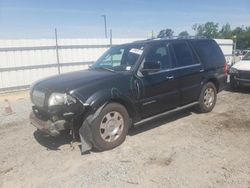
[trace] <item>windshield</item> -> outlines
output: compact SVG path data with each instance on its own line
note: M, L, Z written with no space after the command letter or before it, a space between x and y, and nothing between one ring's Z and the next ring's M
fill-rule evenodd
M250 60L250 52L249 52L241 59L244 60Z
M144 48L144 46L143 45L133 44L131 45L125 45L112 47L98 59L96 63L90 68L95 69L101 68L113 71L128 71L132 70L132 69L139 58L143 52Z

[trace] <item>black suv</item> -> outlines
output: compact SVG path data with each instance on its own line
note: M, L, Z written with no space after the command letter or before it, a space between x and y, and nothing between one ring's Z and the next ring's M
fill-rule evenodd
M111 149L119 145L124 141L129 128L133 125L139 124L177 110L193 106L196 106L202 112L210 112L215 106L217 93L221 91L226 85L227 75L227 65L223 54L219 46L214 40L202 39L166 39L138 41L131 43L112 47L103 55L87 70L83 70L55 76L39 81L32 86L30 92L32 103L34 104L33 111L30 115L31 123L39 129L53 136L59 135L61 131L70 130L74 138L80 137L83 151L89 150L93 147L100 151Z

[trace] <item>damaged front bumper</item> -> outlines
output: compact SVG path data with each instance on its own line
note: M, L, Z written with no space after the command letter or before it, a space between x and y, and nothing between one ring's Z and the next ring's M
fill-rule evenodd
M60 135L60 131L68 129L70 129L70 127L66 120L60 120L53 122L50 120L44 120L37 115L32 111L30 114L29 118L32 125L34 125L38 130L47 134L51 136L56 136ZM81 154L88 153L88 152L92 147L92 142L91 144L92 138L90 127L90 123L91 124L93 120L93 116L91 116L89 117L83 121L82 125L79 131L79 135L81 140Z
M30 114L29 118L32 125L33 125L39 130L47 134L52 136L56 136L60 135L60 132L67 129L72 130L72 135L74 139L76 137L74 136L78 133L81 140L81 152L82 154L87 153L92 149L93 145L91 126L94 121L100 113L105 104L104 104L95 111L96 112L91 113L87 113L86 106L87 105L82 105L85 107L80 107L70 109L68 112L60 111L64 113L61 113L61 114L49 112L44 112L43 110L33 106L33 110ZM73 121L77 119L80 118L80 122L76 123ZM73 112L69 114L69 111ZM58 118L53 118L53 117L57 117ZM58 109L59 110L63 108Z
M44 120L37 115L33 112L31 112L29 118L32 125L33 125L39 130L52 136L57 136L61 133L59 132L63 130L69 129L69 127L68 123L64 120L60 120L53 122L50 120Z

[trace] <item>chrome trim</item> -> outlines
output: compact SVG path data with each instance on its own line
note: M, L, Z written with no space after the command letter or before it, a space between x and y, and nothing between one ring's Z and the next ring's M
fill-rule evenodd
M166 79L170 80L175 78L173 77L175 76L166 76Z
M171 70L177 70L189 68L201 66L202 64L199 63L199 64L190 65L179 67L173 68L169 70L173 71Z
M153 100L146 102L142 104L143 106L157 102L156 100Z
M164 112L150 117L144 119L138 122L134 123L135 126L142 124L155 119L162 117L166 115L168 115L175 112L191 107L192 107L199 104L199 102L195 102L191 103L187 105L180 107L178 107L169 111Z
M140 89L139 84L136 80L136 85L137 91L138 93L137 94L139 99L140 95Z
M195 67L201 66L203 64L193 64L195 65L191 65L179 67L169 69L161 70L160 71L148 74L149 75L154 75L159 73L168 72L174 71L177 70L190 68Z

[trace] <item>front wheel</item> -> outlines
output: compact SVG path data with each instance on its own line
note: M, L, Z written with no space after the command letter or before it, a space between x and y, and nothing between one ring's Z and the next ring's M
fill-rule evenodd
M215 85L211 82L207 82L202 88L201 93L199 99L199 103L198 110L203 113L211 112L214 107L216 103L217 95L217 91Z
M125 107L124 106L117 103L108 103L102 110L98 116L94 121L91 127L93 142L94 147L98 150L101 151L108 150L113 148L121 144L125 139L128 131L129 125L129 116L127 111Z

